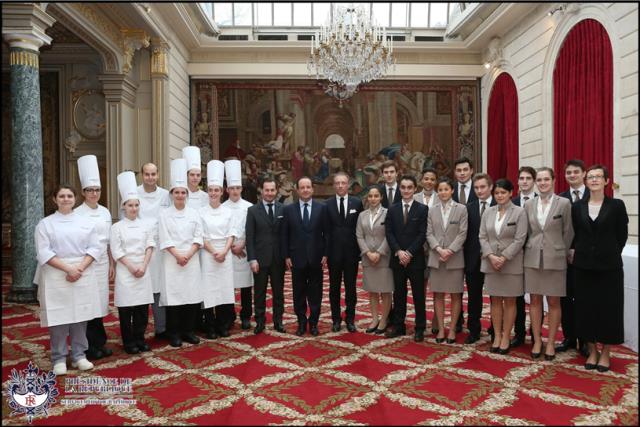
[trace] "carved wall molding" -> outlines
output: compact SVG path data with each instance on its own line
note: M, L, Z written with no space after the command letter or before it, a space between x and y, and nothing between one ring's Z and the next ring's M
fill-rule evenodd
M136 51L144 47L145 48L149 47L150 43L150 38L144 30L134 29L121 29L122 39L122 46L124 53L123 73L127 73L133 68L133 59Z
M168 52L170 48L169 44L161 40L157 39L152 39L152 44L151 69L151 73L155 76L159 75L164 76L168 76Z

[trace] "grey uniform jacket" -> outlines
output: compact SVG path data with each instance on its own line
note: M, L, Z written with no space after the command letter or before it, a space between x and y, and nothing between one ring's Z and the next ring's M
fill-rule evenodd
M527 235L527 218L524 208L519 207L509 202L505 215L506 215L500 231L500 233L496 233L495 222L499 206L497 205L487 208L482 218L480 227L479 238L482 253L481 266L481 272L486 273L496 273L487 257L492 253L498 256L504 256L507 260L500 271L501 273L512 274L523 274L523 248Z
M362 265L367 267L371 265L369 259L364 253L371 251L378 252L381 256L376 266L389 266L390 249L386 239L385 228L385 222L387 209L381 206L381 210L377 218L372 229L370 225L370 220L371 212L369 208L360 213L357 222L356 231L356 235L362 258Z
M440 257L435 248L439 246L444 249L449 249L455 253L443 266L447 269L460 269L464 268L464 259L463 246L466 239L467 231L468 216L466 206L452 201L448 224L445 231L443 227L443 218L441 205L439 204L430 209L428 214L427 231L426 237L430 249L430 253L428 259L428 266L438 268L442 267L439 259Z

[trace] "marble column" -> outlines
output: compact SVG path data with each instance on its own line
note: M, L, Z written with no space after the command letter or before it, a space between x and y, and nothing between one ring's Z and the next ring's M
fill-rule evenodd
M152 161L158 167L160 179L159 184L166 188L169 184L169 156L168 152L169 132L169 70L168 61L169 57L168 52L170 48L168 44L162 40L155 38L151 40L152 53L151 62L152 98Z
M34 237L35 228L43 217L44 211L42 146L39 69L39 48L45 43L50 43L51 39L44 33L44 29L53 24L54 20L35 4L21 4L14 7L3 5L3 38L9 44L10 58L10 83L12 119L12 144L11 151L12 173L12 223L11 228L12 266L12 286L6 301L13 302L36 302L36 288L33 283L37 264Z

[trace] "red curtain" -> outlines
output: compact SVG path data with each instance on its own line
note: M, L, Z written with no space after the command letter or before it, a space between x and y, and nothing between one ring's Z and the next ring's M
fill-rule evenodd
M491 92L488 110L488 118L487 149L488 153L487 172L494 180L501 178L507 178L517 185L517 173L519 166L519 151L518 104L518 98L515 84L511 76L506 72L499 75L495 81Z
M554 102L554 167L557 172L556 192L564 191L568 186L564 178L563 167L566 161L573 158L583 159L587 167L595 163L601 163L608 167L611 177L613 176L613 65L611 43L605 28L598 22L592 19L587 19L576 24L567 36L557 57L553 78ZM610 185L605 192L611 197L612 190Z

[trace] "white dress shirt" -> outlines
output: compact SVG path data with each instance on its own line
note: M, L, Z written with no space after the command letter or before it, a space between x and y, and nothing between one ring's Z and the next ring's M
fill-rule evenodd
M507 214L506 210L500 219L500 214L499 209L496 214L495 222L495 226L496 234L499 234L503 225L505 219L507 215Z
M544 228L548 215L551 210L554 198L552 193L549 197L549 202L545 205L541 196L537 202L537 219L539 224L541 228Z
M470 178L468 181L464 183L458 182L458 193L457 191L458 196L458 200L460 200L460 192L462 189L463 184L465 186L464 190L466 203L469 203L469 199L472 185L472 181Z

